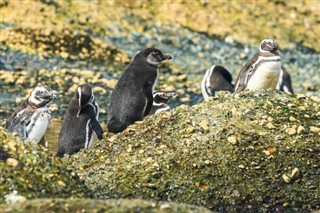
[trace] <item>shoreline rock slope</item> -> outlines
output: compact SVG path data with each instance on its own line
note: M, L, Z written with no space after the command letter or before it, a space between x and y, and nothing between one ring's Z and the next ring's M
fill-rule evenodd
M120 135L108 135L107 139L96 144L93 149L81 152L69 158L70 169L76 172L91 190L96 198L138 198L167 201L183 202L195 205L201 205L213 210L222 211L266 211L304 209L304 210L319 209L320 205L319 198L320 194L319 181L320 170L319 165L320 155L319 130L320 110L318 97L307 97L303 95L296 95L292 96L274 91L266 91L259 93L245 92L238 94L221 93L218 97L211 98L209 102L200 103L192 107L182 106L155 116L151 116L131 126Z

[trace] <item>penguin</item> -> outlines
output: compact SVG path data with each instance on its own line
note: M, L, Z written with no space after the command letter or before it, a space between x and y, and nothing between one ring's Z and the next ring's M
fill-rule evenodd
M153 104L149 113L149 115L156 114L157 114L164 111L169 110L170 110L170 105L169 107L168 103L172 97L176 95L176 93L174 92L165 92L159 91L153 93Z
M1 146L0 151L0 160L5 161L9 158L11 158L11 155L3 150L1 149L3 149Z
M123 74L120 78L110 98L109 119L107 126L109 132L117 133L121 132L136 121L142 120L146 116L149 114L153 103L153 92L159 76L158 65L161 61L173 59L170 55L165 55L159 50L155 48L146 48L136 54L131 62L125 70Z
M283 66L281 66L281 70L278 83L277 85L277 89L283 92L288 93L294 94L291 81L291 77L289 73L287 71Z
M32 91L30 95L24 103L19 107L8 117L7 116L5 127L10 132L15 132L21 137L25 139L30 142L39 143L47 147L47 143L45 142L44 135L46 131L50 121L51 117L51 113L47 106L49 102L57 97L57 92L44 85L40 85L35 87Z
M214 65L207 69L207 70L202 80L201 85L201 90L204 100L208 100L209 96L214 96L216 91L226 91L233 92L234 88L234 87L231 82L232 82L232 77L230 73L227 69L222 66L218 65Z
M260 45L259 52L254 55L245 65L241 70L236 80L234 92L237 93L242 91L245 89L253 90L254 91L258 90L271 88L272 89L276 89L281 70L281 58L278 52L278 44L275 39L269 38L262 41Z
M87 84L83 84L78 87L76 92L70 102L66 113L64 119L59 135L58 150L56 154L57 157L62 157L66 154L71 155L77 152L81 149L87 149L91 148L93 139L93 133L94 131L100 141L103 137L103 130L98 121L99 115L99 107L95 100L95 98L91 87Z

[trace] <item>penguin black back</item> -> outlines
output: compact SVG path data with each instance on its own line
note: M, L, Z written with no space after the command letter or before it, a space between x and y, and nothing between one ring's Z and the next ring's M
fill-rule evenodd
M103 139L102 138L103 131L98 121L99 111L99 107L95 100L92 90L90 86L86 84L79 86L76 93L71 100L68 108L66 113L64 117L64 121L62 125L59 137L59 144L58 151L56 155L58 157L62 157L66 154L70 155L77 152L81 149L86 148L90 148L92 144L93 132L95 132L99 140Z
M279 81L277 87L278 90L288 93L294 94L291 81L291 77L287 70L282 66L281 67L281 72L279 77Z
M148 115L151 109L153 101L153 93L158 77L158 72L157 65L162 61L173 58L169 55L163 55L160 50L153 48L147 48L136 54L136 55L128 66L119 80L111 96L110 101L109 115L108 130L115 133L120 132L127 128L131 124L138 120L142 120L144 116Z
M209 97L210 96L214 96L216 91L226 91L233 92L232 78L231 74L230 73L227 69L222 66L218 65L212 65L206 72L201 83L201 89L203 97L206 101Z

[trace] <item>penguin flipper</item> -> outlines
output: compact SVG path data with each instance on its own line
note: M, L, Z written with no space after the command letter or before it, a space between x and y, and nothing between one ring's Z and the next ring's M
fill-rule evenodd
M26 129L26 127L31 121L31 114L27 112L24 113L19 115L18 115L13 119L9 127L8 126L8 131L10 132L14 132L18 133L19 136L23 138L27 138L28 137Z
M96 134L99 140L101 140L103 137L103 130L102 128L96 119L92 119L91 118L90 123L92 129Z
M251 61L248 61L243 67L239 73L237 78L235 82L236 82L234 88L234 92L237 93L242 91L246 89L247 84L251 77L253 73L254 69L255 68L251 65L258 60L259 56L259 54L257 53L252 57Z
M144 92L145 96L147 99L147 105L144 112L143 116L145 117L145 116L149 115L150 112L153 104L153 98L152 89L153 83L147 83L144 87Z

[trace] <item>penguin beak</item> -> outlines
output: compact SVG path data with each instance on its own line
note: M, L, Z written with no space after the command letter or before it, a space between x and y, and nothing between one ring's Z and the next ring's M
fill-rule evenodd
M162 61L163 60L171 60L172 58L172 56L170 55L163 55Z
M57 97L57 92L54 90L53 90L47 94L45 94L41 97L44 99L49 99L50 100L58 98Z

